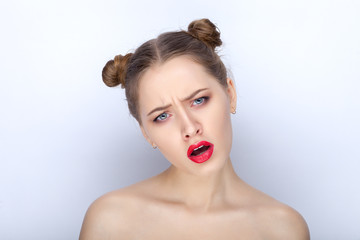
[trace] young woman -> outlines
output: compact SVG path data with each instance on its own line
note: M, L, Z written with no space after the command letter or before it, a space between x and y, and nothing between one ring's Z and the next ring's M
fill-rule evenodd
M168 32L143 44L132 54L120 55L109 61L103 69L103 79L106 85L112 87L120 84L125 88L129 109L138 122L144 137L154 148L158 148L171 164L167 170L152 178L120 190L109 193L96 200L87 211L80 235L80 240L103 239L139 239L143 240L160 239L218 239L271 239L302 240L309 239L309 233L306 223L299 213L248 185L238 177L233 168L230 158L232 139L231 113L236 112L236 93L233 81L227 77L226 69L215 49L222 44L219 32L214 24L207 19L202 19L191 22L187 31Z

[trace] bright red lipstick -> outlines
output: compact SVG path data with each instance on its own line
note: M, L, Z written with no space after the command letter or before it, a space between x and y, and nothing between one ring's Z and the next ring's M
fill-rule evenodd
M187 154L188 158L192 161L196 163L202 163L208 160L212 155L214 149L214 145L212 143L205 141L201 141L196 144L191 145L188 149ZM195 149L201 147L199 146L204 146L208 147L208 149L199 155L193 156L195 155L191 155Z

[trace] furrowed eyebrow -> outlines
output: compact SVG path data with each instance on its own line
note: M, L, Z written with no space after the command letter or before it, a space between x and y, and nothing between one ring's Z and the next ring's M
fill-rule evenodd
M170 104L164 106L158 107L149 112L147 115L148 116L155 112L160 111L162 111L171 106Z
M187 97L181 100L182 102L185 101L189 100L194 97L199 93L208 89L209 88L201 88L203 89L199 89L195 91ZM153 113L158 111L162 111L170 107L171 105L172 104L167 104L169 105L165 105L160 107L155 108L148 113L147 116L151 115Z
M192 99L194 97L199 93L208 89L209 88L204 88L197 90L191 94L187 97L181 100L182 102L185 101Z

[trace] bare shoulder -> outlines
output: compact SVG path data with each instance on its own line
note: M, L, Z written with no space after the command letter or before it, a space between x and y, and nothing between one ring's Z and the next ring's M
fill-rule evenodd
M263 232L271 239L281 239L306 240L310 239L308 227L304 219L297 211L290 207L286 205L279 203L264 207L260 216L261 220L264 224L262 228Z
M267 239L275 239L279 240L283 239L302 240L309 240L310 238L309 230L306 222L302 216L294 209L289 206L282 203L263 193L258 193L258 199L260 199L255 206L256 217L261 224L261 232L263 232Z
M108 193L100 197L91 204L86 213L80 233L80 240L87 239L85 240L100 239L118 239L118 236L126 237L132 221L132 216L137 216L138 207L140 198L131 190L133 188L125 188Z
M289 240L287 239L296 240L306 240L310 239L308 227L303 217L296 210L285 204L256 189L244 182L241 182L239 199L243 199L241 206L248 210L252 220L254 228L262 237L264 239Z

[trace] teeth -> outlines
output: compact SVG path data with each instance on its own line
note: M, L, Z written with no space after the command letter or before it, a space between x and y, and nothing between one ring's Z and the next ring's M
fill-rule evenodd
M199 146L199 147L194 149L193 151L195 151L205 146L203 145Z

